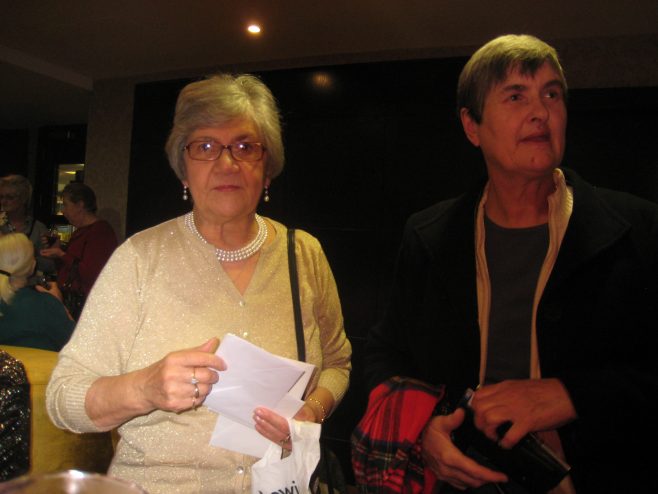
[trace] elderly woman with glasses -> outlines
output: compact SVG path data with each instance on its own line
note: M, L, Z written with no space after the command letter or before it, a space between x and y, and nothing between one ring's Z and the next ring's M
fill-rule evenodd
M16 232L23 233L33 242L37 261L37 269L43 273L54 274L56 270L54 261L38 255L41 246L41 239L48 231L47 227L41 222L30 216L30 205L33 189L31 183L26 177L19 175L8 175L0 178L0 234Z
M283 168L283 150L278 109L270 91L259 79L248 75L219 75L187 85L179 95L172 128L166 147L170 164L183 185L183 198L192 200L191 212L133 236L117 249L94 286L71 342L64 348L48 388L48 410L57 426L79 432L107 431L118 427L120 437L110 474L136 481L151 494L175 492L220 492L250 489L250 467L257 458L209 445L218 415L202 404L227 364L214 353L221 338L231 332L272 353L294 359L298 356L287 257L286 226L256 213L262 194L267 202L269 185ZM321 423L339 403L349 383L351 348L345 334L336 284L319 242L309 234L298 230L295 241L306 359L317 367L305 393L305 403L294 418ZM266 438L290 450L288 421L270 410L258 406L254 412L255 429Z

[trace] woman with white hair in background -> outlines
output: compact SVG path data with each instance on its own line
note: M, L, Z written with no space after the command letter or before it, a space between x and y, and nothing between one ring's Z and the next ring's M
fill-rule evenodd
M37 348L54 351L59 351L70 338L75 324L62 303L62 294L55 282L48 282L43 285L30 286L29 280L34 272L36 263L32 242L22 233L10 233L0 237L0 344Z

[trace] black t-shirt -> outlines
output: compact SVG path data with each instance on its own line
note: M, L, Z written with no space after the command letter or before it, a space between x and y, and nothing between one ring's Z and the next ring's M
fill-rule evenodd
M526 228L504 228L492 222L485 216L485 251L491 286L491 303L489 320L488 343L485 383L489 384L508 379L525 379L529 378L531 328L533 301L539 274L547 252L549 237L547 224Z

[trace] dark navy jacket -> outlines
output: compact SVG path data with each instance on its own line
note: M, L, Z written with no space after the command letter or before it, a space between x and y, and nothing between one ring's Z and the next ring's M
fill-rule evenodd
M542 376L559 378L568 389L579 418L559 431L578 494L613 492L653 492L658 484L655 464L658 415L657 341L658 317L658 205L630 195L594 187L569 170L564 170L568 184L574 188L574 208L556 262L538 307L537 334ZM467 387L477 386L480 354L475 257L475 216L484 183L458 198L445 201L412 216L407 223L399 257L390 304L383 322L371 330L366 347L365 375L369 389L393 375L413 377L435 385L446 384L448 401L454 403ZM650 453L639 453L645 444Z

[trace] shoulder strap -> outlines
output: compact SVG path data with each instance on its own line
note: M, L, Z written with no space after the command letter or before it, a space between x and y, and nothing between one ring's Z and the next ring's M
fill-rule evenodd
M301 310L297 270L296 256L295 251L295 229L288 229L287 234L288 257L289 273L291 288L295 327L296 337L297 343L298 361L306 361L305 348L305 343L303 331Z

